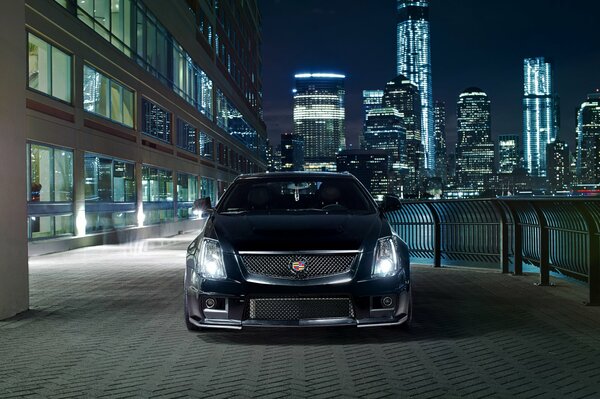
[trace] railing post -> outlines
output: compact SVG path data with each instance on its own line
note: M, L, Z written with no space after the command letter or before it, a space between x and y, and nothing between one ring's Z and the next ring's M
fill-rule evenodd
M582 216L587 226L587 237L588 253L586 257L586 261L588 270L588 301L587 305L594 306L600 306L600 237L598 228L585 203L576 203L576 207Z
M516 210L511 206L511 202L505 202L511 214L513 219L513 239L514 261L514 275L523 275L522 269L523 261L522 257L523 239L522 228L518 214Z
M437 212L431 203L425 203L430 212L434 223L433 246L434 255L433 260L433 267L441 267L441 231L440 220L439 216Z
M542 211L536 206L534 201L529 201L536 214L538 221L540 232L539 248L540 258L540 286L549 286L550 284L549 275L550 271L549 258L549 234L546 219Z
M498 200L491 200L492 204L496 211L499 217L500 239L500 266L503 274L509 273L509 248L508 227L505 213Z

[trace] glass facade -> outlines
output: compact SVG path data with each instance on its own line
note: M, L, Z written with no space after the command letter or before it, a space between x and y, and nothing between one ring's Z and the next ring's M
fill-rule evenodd
M258 135L257 131L250 125L241 113L221 91L217 90L216 102L217 106L216 122L218 126L224 130L230 135L238 140L260 158L266 161L266 139Z
M456 171L459 188L473 189L482 191L488 189L490 180L494 172L494 147L491 137L491 103L486 93L477 88L468 88L461 93L457 104L457 121L458 141L456 151Z
M596 92L587 96L587 101L582 103L577 113L577 159L576 167L577 179L579 184L596 184L600 183L600 93Z
M193 205L195 200L199 198L198 183L198 178L197 176L181 173L177 173L177 189L178 211L178 217L183 219L197 217L193 213Z
M198 137L199 145L200 156L207 159L213 159L214 147L214 142L213 137L208 134L200 130L198 133Z
M115 159L101 155L86 153L84 159L85 194L86 206L85 216L86 220L86 233L92 233L137 225L136 206L136 188L135 165L131 162Z
M171 144L171 120L172 116L171 113L154 103L144 98L142 100L142 120L141 127L142 133L166 142Z
M310 74L295 74L294 107L293 115L294 125L294 133L304 139L304 152L305 170L323 170L336 171L336 154L345 148L345 91L344 86L345 76L340 74L320 73Z
M86 111L106 118L128 127L133 128L134 122L134 95L133 91L127 88L89 66L85 64L84 68L83 85L83 106Z
M520 139L518 135L501 135L498 139L498 174L512 174L516 168L520 167Z
M398 23L397 28L397 74L405 76L417 85L421 101L421 134L424 151L424 166L432 171L435 167L435 147L434 132L432 84L430 44L429 19L429 0L397 0Z
M28 33L28 87L69 103L71 102L71 90L72 60L71 56L46 42L31 33Z
M198 153L197 146L197 136L195 127L181 119L177 118L177 145L178 147L190 152L196 154Z
M444 184L447 179L447 159L446 136L446 112L445 103L441 101L436 101L434 105L434 127L435 147L436 159L435 176L441 179Z
M406 140L406 130L403 124L400 112L394 108L382 108L369 110L366 123L366 131L364 135L364 149L369 150L380 150L387 154L387 158L385 162L390 167L385 176L386 188L386 192L381 192L383 185L371 192L378 194L393 193L399 196L403 196L404 192L411 191L403 187L412 185L407 179L402 179L402 176L406 174L408 167L407 163ZM374 159L368 158L370 163L376 158L377 162L381 161L381 154L376 155Z
M242 114L220 90L214 95L213 82L208 76L193 60L190 55L164 27L141 0L90 0L83 2L70 0L55 1L66 8L125 54L131 57L141 66L193 106L208 119L213 120L229 134L239 140L257 156L266 161L266 136L262 138ZM254 92L242 77L242 71L232 67L229 73L241 87L249 87L242 90L260 120L261 110ZM118 121L119 114L113 118L108 105L103 101L87 100L91 103L100 102L85 109ZM202 32L212 37L212 27L201 22ZM98 96L108 97L102 87L97 87ZM123 125L132 126L134 121L129 122L124 114ZM250 6L244 3L240 7ZM248 59L251 54L245 54ZM230 58L229 65L233 62Z
M145 217L144 224L153 224L172 221L174 214L174 203L173 178L172 171L144 165L142 167L142 177L143 203Z
M523 111L523 143L525 168L531 176L546 176L547 162L546 150L548 144L555 140L558 132L558 119L556 95L554 90L552 64L542 57L524 59L524 88Z
M71 150L34 143L27 143L28 163L27 167L28 189L27 199L28 203L28 239L35 239L50 238L65 235L70 235L74 233L73 218L73 151Z
M421 124L421 99L417 85L404 76L400 75L386 83L382 99L382 103L385 108L391 108L397 111L401 123L405 129L406 141L404 148L403 160L395 160L395 162L401 162L401 167L407 171L406 175L402 180L404 193L408 196L414 196L418 194L420 181L424 167L424 154Z
M217 202L217 196L216 187L214 179L206 177L201 177L201 190L200 197L203 198L209 197L211 199L211 203L214 207Z

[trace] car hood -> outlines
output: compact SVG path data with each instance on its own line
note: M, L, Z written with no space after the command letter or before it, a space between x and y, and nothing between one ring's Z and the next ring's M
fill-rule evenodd
M360 250L367 251L372 250L384 226L378 214L359 215L353 214L329 214L313 215L301 214L259 214L225 215L216 214L212 217L205 233L207 237L211 236L218 239L224 252L253 251L296 251L319 250Z

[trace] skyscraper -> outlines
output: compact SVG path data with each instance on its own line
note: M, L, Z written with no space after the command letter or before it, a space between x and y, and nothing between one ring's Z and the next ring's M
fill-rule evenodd
M340 172L347 172L351 173L360 180L373 196L383 195L391 192L389 177L391 166L391 157L387 151L383 150L343 150L337 156L337 170Z
M397 0L398 23L397 28L397 74L405 76L417 85L421 101L421 138L424 149L424 166L430 170L435 170L435 151L431 67L429 21L429 0Z
M304 144L302 138L296 134L288 133L283 133L281 136L281 170L286 171L299 171L303 170L304 162Z
M370 110L375 109L382 108L382 104L383 90L363 90L363 130L362 134L359 139L360 143L359 144L360 148L364 148L364 134L367 128L366 124L367 120L367 115Z
M568 190L570 186L570 153L568 143L558 139L547 145L547 153L548 157L547 168L548 187L553 191L559 191Z
M336 171L336 154L345 148L345 110L344 103L345 93L344 84L345 76L340 74L324 73L304 73L295 75L294 106L293 116L294 120L294 133L303 138L304 142L305 170L321 170Z
M363 90L363 103L364 121L366 124L367 115L369 111L373 109L382 108L382 98L384 93L383 90Z
M580 184L593 183L600 183L600 92L596 92L588 95L587 100L582 103L577 113L577 179Z
M446 182L447 178L447 160L446 137L446 114L445 103L441 101L436 101L434 105L434 129L435 147L436 159L435 176L441 179L442 182Z
M518 135L500 135L498 138L498 174L510 174L514 172L514 170L520 166L520 141Z
M546 176L547 162L546 150L548 144L555 140L558 132L558 115L557 111L558 100L554 89L552 63L541 56L536 58L525 58L524 63L524 88L523 111L523 143L525 168L531 176Z
M489 181L493 175L494 165L494 147L491 137L491 124L490 101L487 95L480 88L471 87L461 92L457 105L457 120L458 140L456 154L458 184L460 188L471 189L481 191L487 189Z
M401 122L405 129L406 133L406 143L405 147L406 159L406 165L408 174L404 180L404 192L409 196L417 194L419 189L419 179L422 173L424 163L423 160L423 147L421 137L421 101L417 85L401 74L386 84L382 101L384 107L389 108L393 108L398 111Z
M384 150L390 156L390 191L398 195L402 194L402 187L401 175L402 171L406 169L406 131L403 125L400 112L393 108L384 108L380 109L372 109L367 115L366 129L363 143L364 149L371 150Z

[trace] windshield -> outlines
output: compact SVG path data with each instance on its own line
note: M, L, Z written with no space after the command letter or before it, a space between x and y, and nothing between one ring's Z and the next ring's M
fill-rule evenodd
M252 179L236 181L229 189L228 193L218 207L218 213L236 213L254 211L262 212L266 211L285 212L312 211L364 213L373 213L375 209L371 201L355 181L351 179L331 178L318 178L312 179L304 177L298 179L282 178Z

